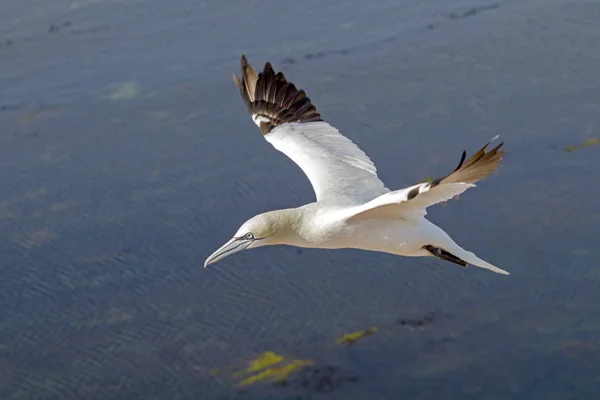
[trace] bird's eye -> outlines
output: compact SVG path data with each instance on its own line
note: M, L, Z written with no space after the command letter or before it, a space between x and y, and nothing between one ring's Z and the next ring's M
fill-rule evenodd
M245 236L244 235L245 239L249 240L254 239L254 235L252 233L248 233Z

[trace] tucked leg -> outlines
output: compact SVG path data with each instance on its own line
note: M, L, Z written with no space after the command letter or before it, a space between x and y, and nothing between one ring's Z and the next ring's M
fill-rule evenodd
M422 247L429 252L434 256L440 259L446 260L462 266L467 268L467 263L461 259L441 248L430 245L426 245Z

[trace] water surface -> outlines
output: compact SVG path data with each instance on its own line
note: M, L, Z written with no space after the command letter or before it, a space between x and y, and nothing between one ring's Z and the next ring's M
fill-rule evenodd
M600 265L599 145L565 151L600 136L600 47L599 3L584 0L462 1L296 2L259 1L230 4L215 1L99 0L10 0L0 2L0 397L4 399L262 399L309 398L323 391L331 399L466 398L489 399L589 399L600 391ZM429 217L469 250L512 273L507 277L431 259L411 259L354 250L327 251L274 247L240 253L204 271L202 261L255 213L313 202L312 189L300 169L266 143L252 124L231 81L243 51L257 67L268 60L310 95L324 117L361 146L378 165L380 178L394 189L453 169L463 149L472 152L498 133L506 143L507 152L501 169L457 200L429 210ZM240 388L238 384L246 375L231 374L267 350L290 360L310 360L312 367L290 375L282 387L263 381ZM344 334L373 327L379 330L349 346L335 344Z

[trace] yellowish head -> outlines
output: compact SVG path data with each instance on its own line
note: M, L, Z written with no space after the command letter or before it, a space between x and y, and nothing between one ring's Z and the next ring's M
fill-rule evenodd
M206 259L204 266L205 267L230 255L249 248L261 247L266 245L285 244L289 238L297 229L300 220L300 216L293 212L294 210L278 210L257 215L244 223L229 241L222 246Z

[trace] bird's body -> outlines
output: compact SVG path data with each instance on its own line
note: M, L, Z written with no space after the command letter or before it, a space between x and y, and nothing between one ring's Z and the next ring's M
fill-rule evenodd
M354 221L348 220L347 216L353 212L353 207L338 207L314 202L298 208L271 211L265 214L290 227L287 232L268 242L268 245L287 245L304 248L337 249L351 248L356 249L381 252L410 257L432 256L431 252L423 247L428 246L445 250L462 260L467 260L475 265L482 263L482 267L500 273L506 272L477 258L474 254L463 249L451 239L449 235L440 228L425 218L412 222L408 222L403 219L365 219Z
M304 92L299 90L280 73L275 74L270 64L266 64L263 71L257 74L242 55L242 81L234 75L234 80L255 124L259 127L266 140L301 167L311 182L317 198L315 202L296 208L271 211L255 216L242 225L233 238L207 259L205 266L240 250L267 245L289 245L298 247L330 249L352 248L414 257L432 256L464 266L471 264L503 274L509 273L490 264L456 244L446 232L425 218L427 207L453 198L466 190L495 170L502 156L501 144L486 152L487 144L466 161L466 152L456 169L444 177L391 192L378 178L375 166L366 154L335 128L323 120Z
M354 221L349 221L346 217L353 207L341 207L329 206L317 203L312 203L298 208L272 211L267 214L287 223L292 227L286 235L282 235L279 242L270 244L278 244L291 245L296 247L332 249L351 248L384 252L401 255L408 256L418 253L424 242L422 236L429 237L436 227L425 219L414 224L408 224L404 221L399 219L384 220L370 219ZM423 226L427 224L432 226Z

